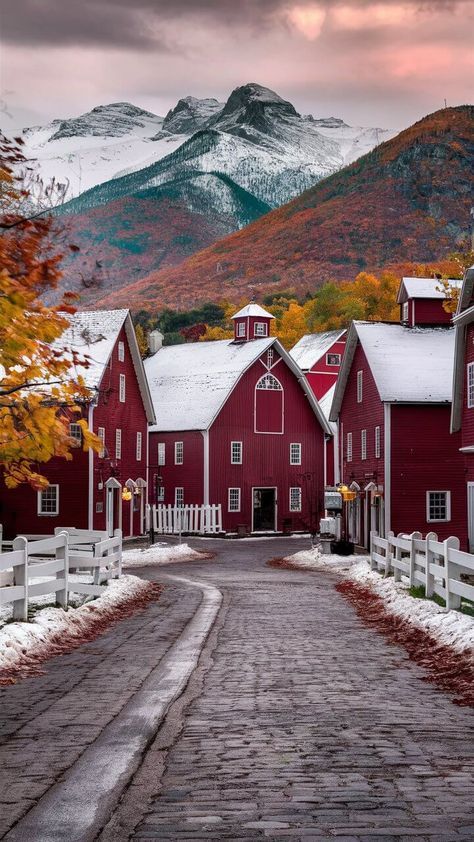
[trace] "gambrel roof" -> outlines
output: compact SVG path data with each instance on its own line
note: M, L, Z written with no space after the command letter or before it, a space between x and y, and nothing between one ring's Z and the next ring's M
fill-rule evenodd
M83 377L85 384L93 391L99 390L103 376L120 333L124 326L141 395L149 424L155 420L151 397L129 309L118 310L104 310L77 312L73 314L64 314L69 321L69 326L55 342L55 347L64 352L73 351L88 359L89 367L77 366L74 370L75 375Z
M337 420L358 342L361 344L382 402L393 403L451 403L451 397L454 354L454 328L409 328L399 324L389 323L353 322L349 331L345 352L330 414L331 421Z
M145 360L145 368L155 409L156 422L150 432L168 432L192 430L208 430L240 379L250 367L269 347L274 347L298 379L310 403L313 410L325 432L331 433L326 420L301 371L276 338L270 337L241 343L230 340L191 343L164 347L153 356Z
M342 329L304 335L289 352L291 356L303 371L307 371L327 353L335 342L342 338L346 332L346 328Z

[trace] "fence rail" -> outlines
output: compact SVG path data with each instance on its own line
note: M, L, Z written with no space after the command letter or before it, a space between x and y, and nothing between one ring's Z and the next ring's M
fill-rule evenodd
M210 505L188 505L183 507L159 505L147 506L146 514L147 530L151 528L158 534L178 534L182 533L201 534L217 534L222 532L222 515L221 504L214 504Z
M410 587L420 585L424 587L426 596L431 597L436 594L445 600L447 609L458 609L463 598L474 602L474 585L466 580L474 576L474 555L459 550L459 538L451 537L443 541L439 541L435 532L429 532L424 539L418 531L409 535L389 533L385 539L372 532L370 546L370 561L372 569L382 570L386 576L393 572L395 581L400 581L403 575L407 578Z
M0 605L13 604L13 619L27 621L30 600L41 595L54 594L56 602L64 608L68 606L70 592L99 597L103 593L105 584L111 579L121 576L122 554L122 530L116 530L113 537L109 538L106 533L95 533L73 529L63 530L57 529L54 535L35 541L19 535L13 542L13 550L0 553ZM70 572L83 572L92 577L92 583L69 578Z

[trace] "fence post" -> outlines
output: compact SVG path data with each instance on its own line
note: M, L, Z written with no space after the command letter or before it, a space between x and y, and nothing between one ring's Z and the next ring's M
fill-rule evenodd
M410 546L409 571L409 588L413 587L415 582L415 563L416 551L414 543L416 539L421 539L422 537L421 533L417 531L410 534L411 541Z
M65 585L63 590L56 592L56 603L60 605L63 609L67 609L68 605L68 587L69 565L69 536L67 532L62 531L55 537L62 537L64 544L56 547L55 555L57 560L61 560L63 564L62 570L56 571L56 579L64 578Z
M387 535L387 541L386 554L385 565L384 578L388 577L390 573L392 565L391 566L392 554L392 546L391 539L394 538L394 531L389 531Z
M122 574L122 530L117 528L114 532L114 536L119 538L120 540L118 551L119 559L118 557L117 572L117 578L120 578Z
M27 621L28 617L28 543L26 537L20 536L13 541L13 550L23 551L24 557L24 561L22 565L13 567L13 584L16 586L23 586L23 597L13 602L13 619L18 620Z
M378 532L376 531L371 531L370 534L370 566L371 570L375 570L375 562L373 557L374 549L374 537L378 537Z
M437 533L429 532L426 536L425 543L426 563L425 575L426 573L425 592L425 596L428 598L432 597L434 593L434 576L431 572L431 564L433 553L430 547L430 540L437 541L438 539Z
M449 549L459 549L460 543L458 538L454 537L450 537L443 542L444 554L445 576L446 602L446 607L448 610L453 609L459 609L461 602L461 597L455 594L451 594L450 589L449 581L451 573L451 563L449 557Z

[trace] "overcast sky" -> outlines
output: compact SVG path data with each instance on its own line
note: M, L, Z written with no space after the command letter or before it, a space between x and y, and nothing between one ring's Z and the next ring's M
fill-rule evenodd
M9 134L20 126L46 122L53 117L75 116L98 104L127 100L162 115L183 95L212 96L225 100L233 87L252 81L268 86L293 103L299 112L321 116L337 115L354 124L403 127L442 106L472 102L474 68L473 59L474 10L471 0L320 0L159 0L2 0L0 24L1 42L1 94L3 113L2 129Z

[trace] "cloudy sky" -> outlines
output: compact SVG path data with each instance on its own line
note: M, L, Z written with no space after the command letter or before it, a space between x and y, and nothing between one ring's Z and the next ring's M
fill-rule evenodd
M225 99L234 87L252 81L271 87L294 104L300 112L323 116L336 115L358 124L402 127L443 106L472 102L474 68L473 55L474 10L469 0L240 0L3 0L0 19L2 128L8 133L19 126L45 122L53 117L77 116L97 104L127 100L162 115L181 97L189 94Z

